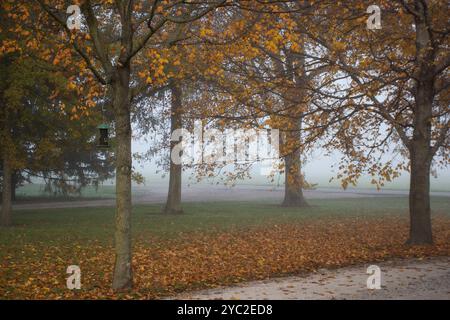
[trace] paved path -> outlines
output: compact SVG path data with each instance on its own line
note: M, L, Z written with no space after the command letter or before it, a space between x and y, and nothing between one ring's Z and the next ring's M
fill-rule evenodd
M284 192L283 188L276 188L268 186L246 185L238 185L234 187L229 187L208 185L183 186L182 198L182 202L226 201L259 201L262 199L269 201L276 201L281 202L283 198ZM336 188L320 188L316 190L308 190L304 191L306 199L358 198L367 197L407 196L407 191L393 190L384 190L378 191L370 189L354 189L344 190ZM115 206L115 199L102 199L100 200L85 200L75 201L53 202L26 203L16 204L13 207L18 210L56 208L85 207L110 207ZM133 204L157 204L165 202L167 194L167 186L162 185L158 185L153 188L149 187L137 187L133 188ZM432 192L431 195L450 197L450 192Z
M366 272L369 264L356 267L350 267L333 270L320 270L316 273L300 276L272 279L247 283L232 287L208 290L182 294L171 299L267 299L271 300L282 299L419 299L439 299L450 300L450 257L441 257L421 261L417 260L402 260L377 264L381 269L381 290L367 290L367 280L369 276Z

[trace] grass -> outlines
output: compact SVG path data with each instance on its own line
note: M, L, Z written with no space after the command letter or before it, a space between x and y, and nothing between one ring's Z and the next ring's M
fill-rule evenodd
M312 205L308 208L284 208L270 202L253 203L249 202L193 203L187 203L183 205L185 214L174 216L165 216L160 214L161 205L144 205L134 207L132 216L133 236L140 239L144 239L149 236L155 237L171 238L183 233L198 232L203 233L241 229L259 225L279 223L294 223L301 220L322 217L361 216L388 215L407 215L407 197L389 197L385 198L335 199L316 199L308 201ZM14 227L1 230L0 235L0 245L15 246L37 242L45 244L69 243L75 241L82 243L94 240L107 244L112 243L114 228L114 208L71 208L67 209L47 209L14 211ZM450 198L440 197L433 197L432 202L433 213L450 215Z
M407 197L374 198L310 200L310 208L284 208L267 201L256 203L247 202L195 203L184 203L185 215L165 216L160 214L161 205L136 206L133 211L133 259L136 287L130 295L116 295L110 288L113 260L114 208L82 208L26 210L14 212L14 225L10 228L0 228L0 298L48 299L65 298L70 299L95 298L155 298L173 294L180 291L212 287L244 281L298 273L324 267L339 267L358 263L379 261L392 258L421 257L450 254L450 198L432 197L436 244L430 247L414 249L404 245L408 227ZM78 292L67 290L65 283L67 265L78 264L83 271L83 289Z

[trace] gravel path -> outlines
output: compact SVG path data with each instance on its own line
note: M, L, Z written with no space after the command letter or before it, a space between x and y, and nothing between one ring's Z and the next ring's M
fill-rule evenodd
M240 299L244 300L255 299L268 300L287 299L425 299L437 299L450 300L450 257L441 257L424 260L401 260L389 262L377 263L381 270L381 290L367 290L367 280L369 276L366 272L369 264L332 270L321 269L317 273L245 283L238 286L187 293L175 297L171 299Z

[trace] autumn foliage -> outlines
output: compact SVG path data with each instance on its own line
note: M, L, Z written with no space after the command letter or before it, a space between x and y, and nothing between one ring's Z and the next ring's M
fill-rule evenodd
M89 239L89 244L65 246L39 243L26 244L18 251L9 249L6 245L1 248L3 258L0 265L0 297L10 299L151 299L171 296L183 290L209 288L250 280L316 271L321 268L337 268L343 266L370 263L395 258L425 258L429 256L450 256L450 220L447 215L436 216L433 222L436 239L434 246L414 247L403 245L408 231L408 220L399 216L311 218L291 224L271 222L263 225L226 231L220 231L180 233L173 238L145 236L135 240L133 261L135 278L135 289L127 294L115 294L109 286L113 261L113 247ZM82 290L67 290L65 271L68 263L78 264L82 270Z
M210 286L238 281L394 257L448 255L448 218L438 217L431 224L430 176L434 169L450 164L449 75L450 58L446 4L438 0L378 1L383 13L383 29L370 30L367 26L369 0L347 1L240 1L236 0L182 1L74 0L82 15L79 28L72 29L67 26L67 0L6 1L0 3L0 60L9 77L3 77L0 95L0 148L4 180L1 225L13 226L10 185L14 172L25 168L26 157L20 157L20 145L36 146L35 160L46 169L50 166L41 159L58 149L50 139L35 139L37 134L29 134L20 139L13 129L27 122L36 124L36 106L55 115L43 117L47 123L64 122L64 133L50 130L49 137L72 136L75 141L77 123L110 122L115 143L111 151L115 164L116 208L114 249L93 242L87 247L50 247L44 252L30 244L25 247L22 258L9 252L2 263L1 294L6 297L47 298L121 297L118 292L136 288L135 297L149 298L172 294L179 289ZM174 240L151 239L146 246L140 241L132 244L132 178L140 176L134 172L132 143L137 127L158 135L157 123L166 123L170 117L171 131L200 120L207 129L246 128L281 129L281 165L274 170L285 175L285 207L307 206L302 190L308 187L302 166L316 147L342 155L336 175L343 187L356 186L359 179L366 173L378 189L407 170L410 174L409 203L410 207L409 244L420 247L410 248L402 244L408 223L398 218L321 220L299 225L274 225L264 228L213 234L183 235ZM55 272L65 264L67 252L76 252L87 275L84 288L79 294L63 292L63 284ZM167 212L181 213L181 166L170 168L173 187L169 187ZM194 171L199 178L214 176L223 166L209 164ZM228 175L233 180L249 176L253 163L247 163ZM171 95L170 112L159 106ZM23 119L23 106L31 105L29 118ZM92 143L92 135L83 134L82 145ZM41 277L28 276L31 267L39 269ZM58 158L61 177L67 175ZM11 65L24 66L13 74ZM18 269L20 277L13 277ZM110 281L116 293L109 288Z

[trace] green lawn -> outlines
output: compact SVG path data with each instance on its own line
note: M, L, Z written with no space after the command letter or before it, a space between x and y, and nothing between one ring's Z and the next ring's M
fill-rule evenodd
M188 203L183 205L186 214L174 216L165 216L160 214L161 205L144 205L136 206L133 211L133 231L134 237L145 241L146 237L155 237L172 238L182 233L199 232L212 232L243 228L265 224L288 223L318 217L335 216L407 215L407 197L393 198L334 199L317 199L309 201L311 208L283 208L274 203L267 202L255 203L246 202L198 203ZM52 244L63 244L75 241L81 243L95 240L105 244L112 243L114 228L114 208L72 208L68 209L47 209L14 211L14 226L8 229L2 228L0 234L0 245L15 246L20 247L27 243ZM433 197L432 202L433 213L450 215L450 198L440 197Z

